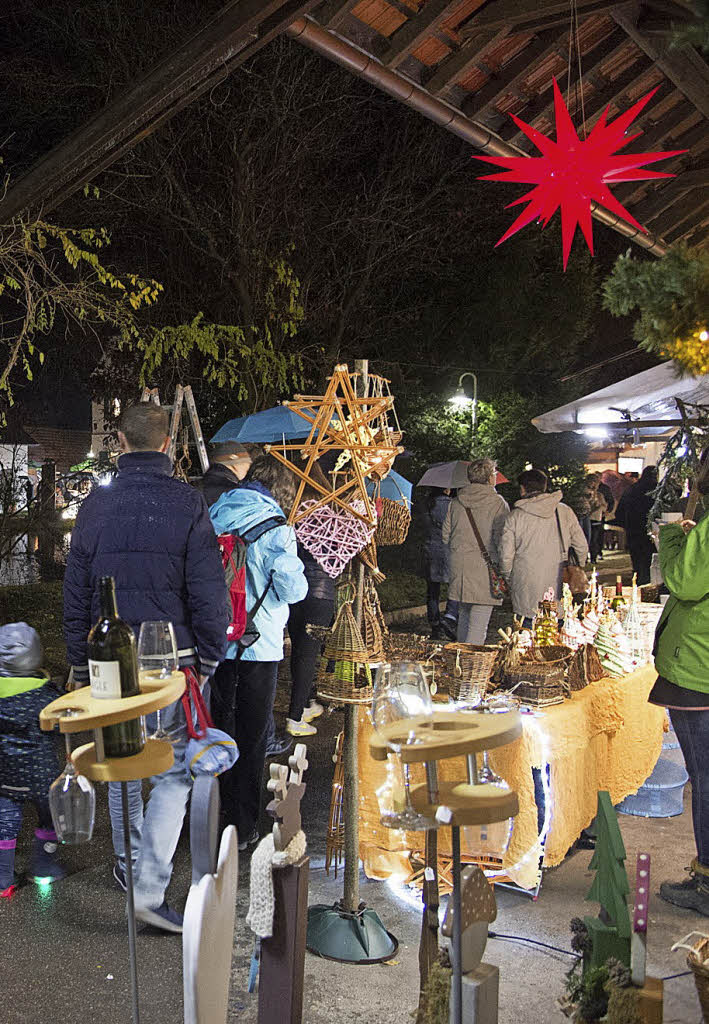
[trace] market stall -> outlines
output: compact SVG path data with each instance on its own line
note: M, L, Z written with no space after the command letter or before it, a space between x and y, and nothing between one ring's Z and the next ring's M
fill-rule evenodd
M485 860L489 876L506 877L525 890L536 888L542 861L545 867L557 866L595 815L598 790L608 790L615 805L639 788L651 772L659 756L666 717L664 710L646 702L657 673L646 664L620 679L604 678L589 685L560 704L523 715L523 735L513 743L490 753L491 767L518 793L520 806L506 851L489 845ZM360 709L360 764L361 768L360 849L365 871L371 878L410 878L413 864L422 857L424 833L401 833L381 826L377 790L386 783L386 765L365 757L371 728L366 708ZM548 765L547 819L539 833L532 768L543 769ZM472 859L480 847L480 836L465 828L462 839L463 859ZM461 759L440 763L441 779L460 777ZM449 830L440 831L440 852L444 856L451 851Z

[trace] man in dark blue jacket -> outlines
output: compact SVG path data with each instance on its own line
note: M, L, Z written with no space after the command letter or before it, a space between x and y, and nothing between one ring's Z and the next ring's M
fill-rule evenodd
M78 683L88 683L87 634L99 616L98 579L108 575L115 579L118 614L138 632L143 621L170 620L174 624L181 667L193 666L204 685L225 655L230 610L221 559L203 495L172 476L172 462L165 452L169 442L167 410L148 402L127 408L120 421L119 438L124 453L118 459L118 476L106 486L95 489L82 504L73 532L64 585L64 630L69 662ZM165 904L165 894L191 788L190 772L185 768L186 722L180 701L163 710L160 724L173 735L175 764L168 772L155 777L144 819L140 782L129 784L131 832L137 857L136 912L138 919L168 931L181 931L182 917ZM109 806L117 861L113 877L125 889L125 857L119 784L109 784Z

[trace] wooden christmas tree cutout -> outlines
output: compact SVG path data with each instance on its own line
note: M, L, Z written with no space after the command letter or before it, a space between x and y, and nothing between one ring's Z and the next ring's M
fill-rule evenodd
M584 963L584 969L603 966L611 956L630 967L631 924L627 901L630 889L625 866L626 853L615 810L607 791L600 791L598 795L596 848L589 867L597 872L586 900L599 902L601 909L597 918L585 917L584 921L592 943L592 948Z
M296 523L309 513L323 505L334 504L346 510L370 525L376 525L376 512L366 489L366 478L372 476L383 478L388 473L395 458L402 450L396 443L400 438L400 433L383 428L387 412L393 408L393 397L387 394L358 397L355 392L354 377L344 363L335 367L324 396L296 396L293 402L283 403L310 424L310 431L306 441L299 443L266 446L266 450L298 476L300 481L289 519L289 523ZM329 452L339 452L338 469L347 466L348 471L344 481L329 489L312 476L313 467L324 454ZM301 509L306 484L321 496L306 510ZM307 465L302 468L288 459L288 452L297 452ZM352 505L353 500L362 501L364 512Z

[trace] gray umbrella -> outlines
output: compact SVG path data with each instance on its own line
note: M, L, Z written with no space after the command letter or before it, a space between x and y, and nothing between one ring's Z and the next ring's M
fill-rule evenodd
M437 463L429 467L416 486L436 487L446 489L457 489L468 485L467 469L470 464L469 461L456 460L451 462ZM498 471L496 485L509 481Z
M429 467L419 481L417 486L426 486L447 489L456 489L466 486L468 482L467 469L469 462L457 460L452 462L436 463Z

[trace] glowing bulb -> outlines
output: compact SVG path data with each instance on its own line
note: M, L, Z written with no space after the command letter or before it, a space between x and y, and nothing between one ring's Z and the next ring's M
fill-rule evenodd
M93 459L95 456L93 450L89 450L86 454L86 458Z
M709 341L709 331L703 329L699 334L699 340L703 342Z

